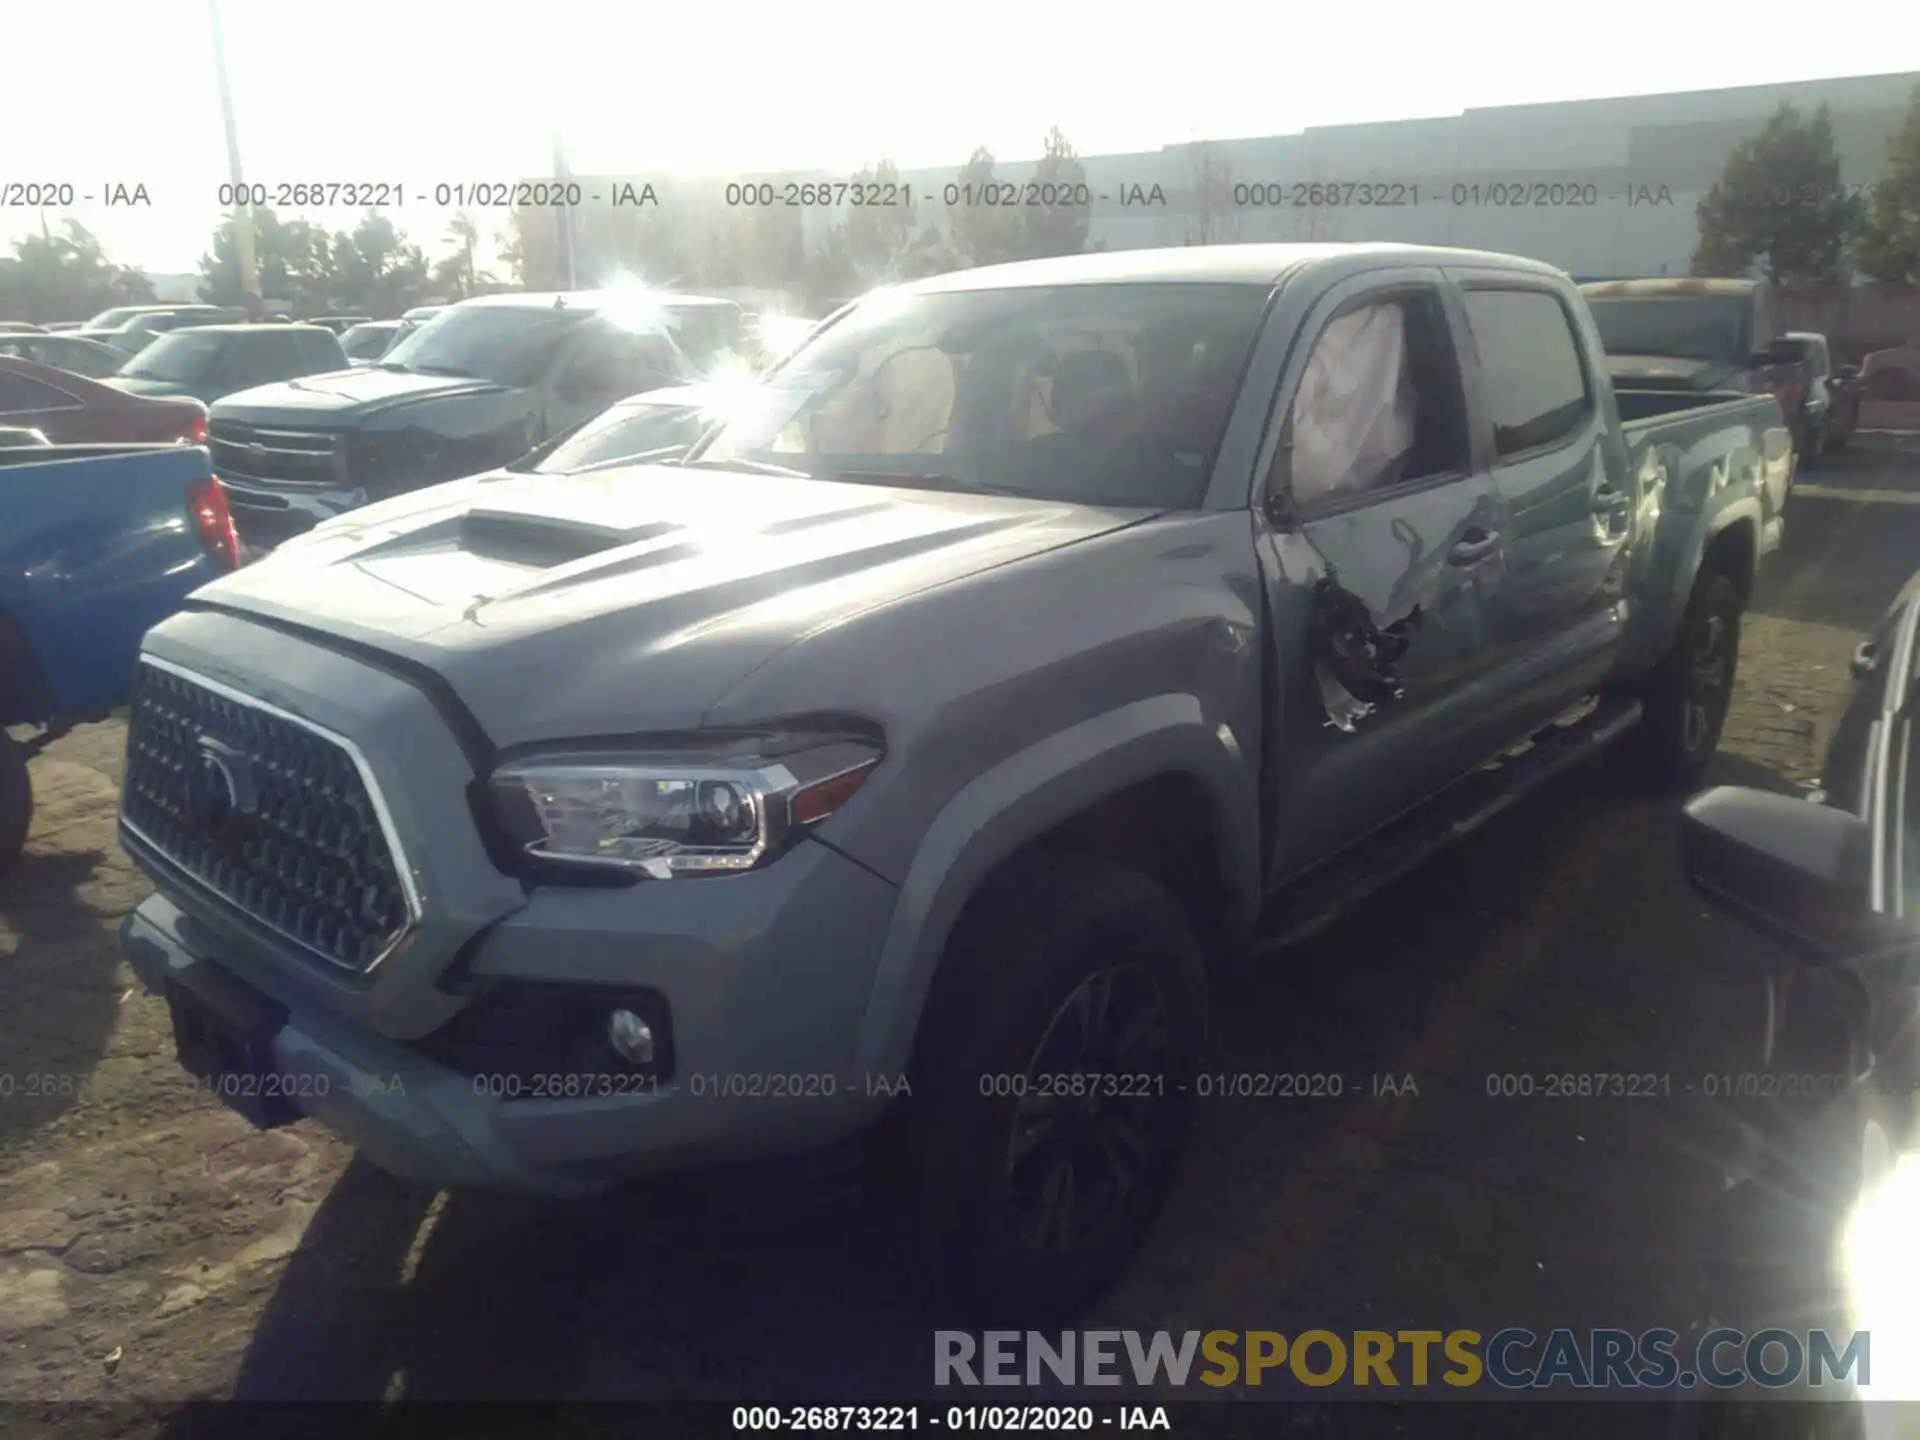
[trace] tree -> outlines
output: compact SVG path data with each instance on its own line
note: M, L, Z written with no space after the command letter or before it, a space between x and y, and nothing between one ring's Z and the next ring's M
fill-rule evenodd
M271 207L251 210L255 257L261 295L309 309L328 307L333 301L336 284L333 236L302 219L283 223ZM237 215L228 215L215 230L210 251L202 255L200 297L208 303L232 306L243 304L236 233Z
M1197 140L1188 148L1192 197L1188 206L1185 244L1190 245L1207 245L1235 240L1239 234L1239 216L1232 204L1234 179L1231 166L1224 153L1211 142Z
M479 238L477 225L470 215L463 210L457 212L448 225L447 239L458 247L459 254L451 258L460 261L459 268L454 273L458 280L457 290L463 295L474 294L477 284L477 274L475 266L475 251Z
M561 237L554 221L555 209L518 205L510 213L500 252L517 285L526 290L541 291L564 288L566 281L565 255Z
M1858 225L1860 207L1843 189L1828 109L1823 105L1808 119L1788 101L1782 104L1761 130L1735 146L1720 179L1696 208L1700 237L1692 265L1694 275L1744 275L1759 267L1777 281L1805 283L1834 283L1843 280L1848 249Z
M35 321L86 318L109 306L153 301L154 293L150 279L140 270L115 264L107 257L98 238L76 219L64 219L58 231L44 229L42 234L20 239L13 244L13 264L0 266L0 315Z
M1019 229L1018 250L1025 257L1036 258L1084 253L1090 229L1090 204L1084 168L1062 130L1056 125L1049 132L1033 177L1034 191L1022 193L1021 198L1039 200L1038 204L1017 210Z
M376 209L367 213L352 232L334 235L332 247L337 279L336 302L351 306L356 312L383 315L400 314L425 291L430 267L420 247L408 241L388 216Z
M947 206L949 235L955 256L962 266L987 265L1018 258L1020 251L1020 223L1017 208L1003 202L1006 198L996 176L994 156L984 147L977 148L956 178L955 200Z
M1858 266L1870 278L1888 284L1920 284L1920 87L1915 88L1903 125L1888 141L1885 171L1872 196L1855 252Z
M855 243L849 236L850 224L834 224L808 249L793 289L803 309L815 314L823 313L869 289L872 283L855 253Z
M869 285L904 277L902 273L917 242L915 209L909 204L850 205L842 229L846 257L853 269L855 281ZM892 160L883 158L871 167L865 167L853 177L854 192L862 198L905 200L897 167Z

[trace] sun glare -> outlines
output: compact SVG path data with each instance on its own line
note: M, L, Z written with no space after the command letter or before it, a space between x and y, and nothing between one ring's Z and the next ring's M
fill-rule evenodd
M1846 1224L1842 1243L1850 1310L1849 1324L1871 1336L1871 1380L1864 1390L1875 1400L1909 1400L1920 1398L1920 1241L1913 1229L1913 1217L1920 1212L1920 1155L1893 1156L1870 1139L1867 1169L1870 1178Z

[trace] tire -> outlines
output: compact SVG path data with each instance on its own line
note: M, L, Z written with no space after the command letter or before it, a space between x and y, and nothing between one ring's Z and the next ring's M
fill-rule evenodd
M1165 889L1144 875L1111 863L1077 856L1028 861L976 897L954 932L929 995L911 1078L914 1097L906 1126L903 1211L910 1247L938 1305L973 1322L1039 1325L1065 1321L1110 1288L1144 1241L1176 1175L1191 1125L1193 1085L1206 1044L1206 977L1193 927ZM1081 1099L1044 1093L1065 1088L1037 1076L1109 1076L1113 1093ZM1077 1206L1056 1205L1064 1166ZM1106 1021L1089 1046L1083 1024L1098 1012Z
M1634 782L1662 791L1689 791L1699 786L1712 759L1725 722L1737 668L1742 605L1737 587L1728 576L1711 569L1700 572L1674 645L1640 691L1644 717L1622 744L1621 759Z
M23 852L33 813L34 804L26 750L4 732L0 730L0 876L12 869Z
M1820 426L1808 430L1801 445L1796 470L1810 470L1817 467L1821 459L1830 449L1827 424L1823 421Z

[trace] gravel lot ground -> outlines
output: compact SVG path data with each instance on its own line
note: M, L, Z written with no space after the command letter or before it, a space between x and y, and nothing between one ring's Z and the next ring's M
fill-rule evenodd
M0 1397L121 1400L129 1427L158 1426L167 1403L187 1398L904 1397L928 1390L932 1317L913 1308L858 1217L741 1229L694 1225L629 1194L568 1206L427 1193L375 1172L311 1123L260 1134L180 1079L163 1004L136 991L113 930L147 888L113 838L122 731L111 723L68 736L38 761L39 810L26 861L0 885L0 1068L14 1083L0 1101ZM1678 870L1673 806L1614 794L1600 775L1574 778L1276 966L1229 1029L1233 1069L1341 1074L1340 1100L1211 1102L1183 1181L1145 1257L1091 1322L1133 1328L1414 1328L1698 1324L1689 1261L1715 1179L1694 1156L1702 1075L1729 1062L1741 1005L1701 974L1703 954L1758 943L1692 897ZM1815 776L1854 644L1920 555L1920 452L1871 439L1812 476L1748 622L1722 778L1790 786ZM1669 1074L1671 1101L1489 1099L1486 1076L1570 1070ZM1374 1096L1374 1075L1412 1080L1401 1096Z

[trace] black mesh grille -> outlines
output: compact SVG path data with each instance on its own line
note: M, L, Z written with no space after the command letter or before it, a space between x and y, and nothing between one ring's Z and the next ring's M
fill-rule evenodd
M122 807L122 818L172 863L242 912L337 965L364 971L396 941L411 921L404 890L370 796L353 759L340 745L284 718L251 707L153 665L141 664L132 704ZM202 736L227 748L230 763L247 768L257 797L256 816L244 827L215 831L196 810L191 788L203 765Z

